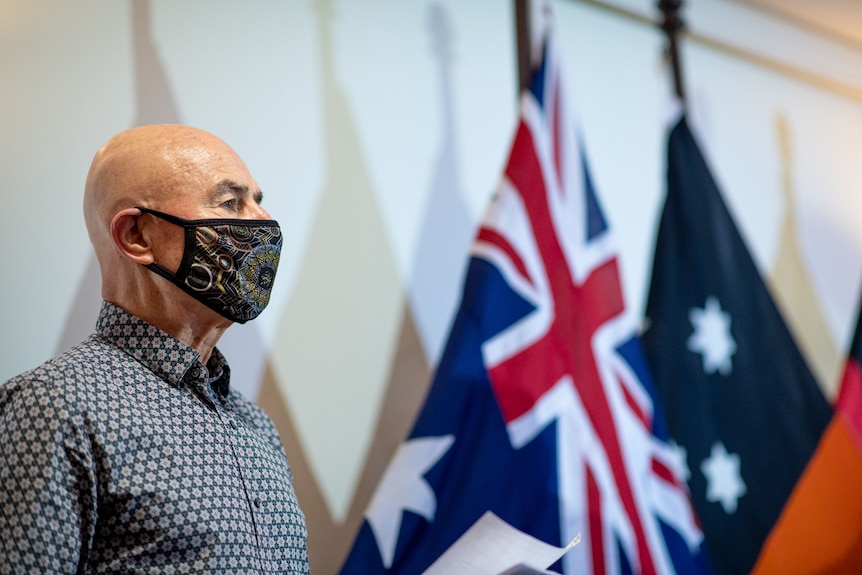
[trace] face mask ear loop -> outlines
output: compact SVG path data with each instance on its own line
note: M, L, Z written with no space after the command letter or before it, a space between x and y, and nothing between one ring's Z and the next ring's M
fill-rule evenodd
M196 243L196 238L197 226L188 221L173 215L140 206L135 206L141 211L155 216L161 219L183 228L184 232L184 247L182 259L176 273L171 272L161 265L154 262L147 267L170 280L176 280L184 283L193 262Z

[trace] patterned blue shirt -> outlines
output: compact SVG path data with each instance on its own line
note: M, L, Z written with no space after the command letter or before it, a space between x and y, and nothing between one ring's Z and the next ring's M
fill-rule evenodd
M204 367L197 351L112 304L103 303L96 332L80 345L0 386L0 573L308 573L307 531L292 483L292 475L276 429L264 412L229 387L229 367L217 349Z

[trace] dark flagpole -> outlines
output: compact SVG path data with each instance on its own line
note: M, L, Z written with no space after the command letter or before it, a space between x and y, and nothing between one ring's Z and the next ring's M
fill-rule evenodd
M672 68L675 94L679 99L684 109L685 107L685 97L682 78L682 74L678 46L678 33L684 29L684 23L679 15L679 11L682 4L682 0L659 0L658 5L663 14L663 20L661 26L667 37L667 49L668 55Z
M529 85L532 69L530 28L531 24L530 19L530 4L531 0L514 0L516 31L517 48L518 76L519 81L518 88L518 94Z

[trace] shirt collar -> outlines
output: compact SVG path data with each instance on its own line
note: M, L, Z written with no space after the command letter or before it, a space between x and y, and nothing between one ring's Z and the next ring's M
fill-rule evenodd
M109 302L103 302L96 328L98 334L150 369L157 376L175 386L182 387L183 382L212 380L212 387L215 392L223 397L228 394L230 369L225 358L218 349L214 348L206 367L200 362L200 355L196 350L136 316Z

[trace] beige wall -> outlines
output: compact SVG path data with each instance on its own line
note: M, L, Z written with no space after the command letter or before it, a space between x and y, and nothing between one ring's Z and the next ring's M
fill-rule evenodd
M233 2L206 0L0 0L0 163L3 224L0 230L6 270L0 292L0 381L41 362L90 332L98 303L98 272L86 238L80 206L84 176L94 150L115 132L140 123L182 122L219 134L239 151L264 189L267 207L285 230L284 255L271 307L256 322L230 329L221 346L237 372L236 385L271 411L284 436L309 522L315 573L333 573L352 536L369 494L390 453L406 431L442 345L453 313L472 231L500 175L517 113L513 10L510 0L310 0ZM693 120L727 200L763 272L772 276L788 312L813 341L805 344L828 391L854 324L862 277L862 161L862 50L730 2L692 0L686 14L693 36L683 40L682 55ZM566 73L596 185L620 244L626 295L637 315L643 310L662 187L664 129L671 101L661 34L642 20L656 17L653 1L615 0L616 12L576 0L554 2Z

